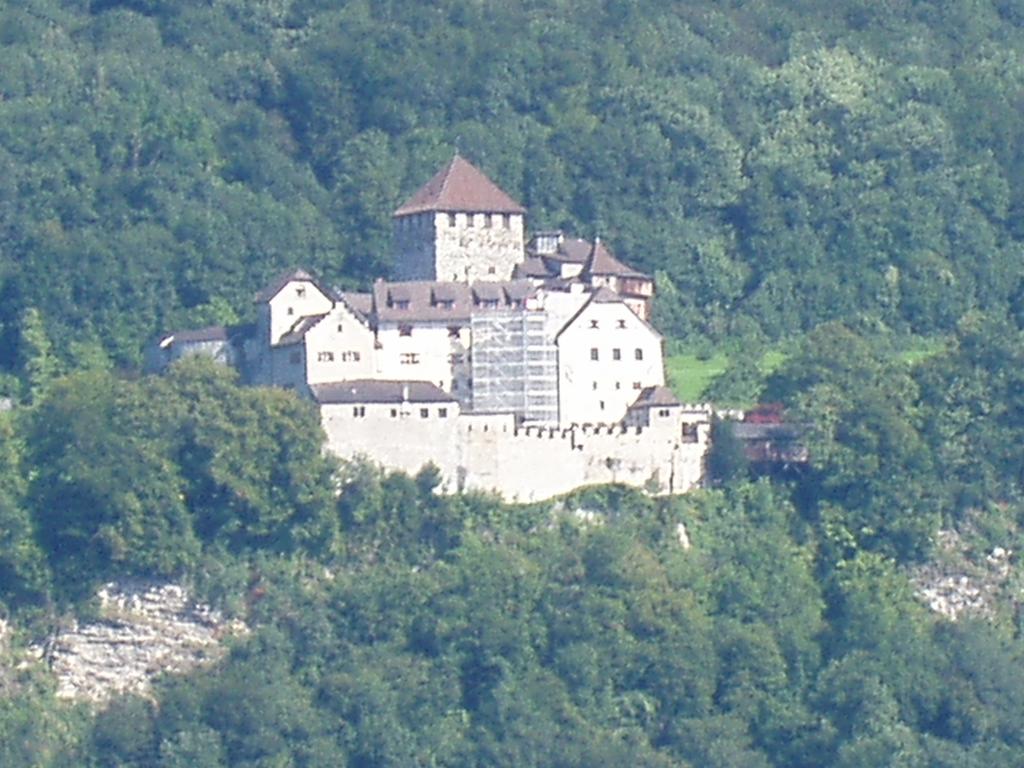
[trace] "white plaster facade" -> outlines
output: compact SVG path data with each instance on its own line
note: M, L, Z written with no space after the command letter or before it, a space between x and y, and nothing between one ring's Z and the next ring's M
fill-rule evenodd
M579 424L614 422L624 418L629 407L646 387L664 385L664 373L661 336L621 300L606 290L591 295L586 304L557 336L559 363L559 415L561 424Z

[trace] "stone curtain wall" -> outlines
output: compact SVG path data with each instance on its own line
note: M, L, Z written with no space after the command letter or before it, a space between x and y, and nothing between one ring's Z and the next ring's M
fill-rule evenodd
M709 438L710 410L694 409L646 428L624 427L620 424L563 429L534 427L517 429L512 414L489 415L469 414L439 418L438 405L409 403L402 406L365 405L365 415L356 417L354 405L323 405L322 418L330 450L343 459L363 457L388 468L414 473L431 461L440 469L444 491L474 490L495 491L509 501L525 502L543 500L590 484L621 483L659 493L681 493L700 485ZM697 439L688 443L683 437L683 424L694 425ZM403 408L406 414L398 419L390 416L391 408ZM420 416L422 407L427 409L427 417Z

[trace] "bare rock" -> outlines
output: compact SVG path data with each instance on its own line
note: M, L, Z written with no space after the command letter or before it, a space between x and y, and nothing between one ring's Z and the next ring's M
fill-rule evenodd
M229 636L243 634L248 630L242 622L226 620L210 607L193 602L184 588L175 584L148 582L114 582L104 586L98 593L100 603L99 620L91 623L75 623L52 637L44 646L31 649L47 663L58 679L57 697L103 703L113 696L124 693L147 694L155 677L168 672L185 672L220 658L226 650L223 640Z

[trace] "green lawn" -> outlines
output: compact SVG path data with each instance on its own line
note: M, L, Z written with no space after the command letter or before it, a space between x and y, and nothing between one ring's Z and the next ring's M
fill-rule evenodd
M680 354L667 357L665 363L668 384L682 401L686 403L700 402L702 394L712 379L723 372L729 366L729 358L723 353L718 353L707 359L700 359L694 354Z
M718 352L710 357L703 358L694 353L669 354L665 360L667 383L684 403L694 403L703 401L705 390L714 378L725 371L730 366L730 356L724 352ZM911 365L915 365L945 349L946 340L942 338L918 338L909 339L899 357ZM787 359L789 346L782 345L765 351L760 362L761 371L766 375L773 373ZM748 407L753 403L741 404L737 403L728 405Z

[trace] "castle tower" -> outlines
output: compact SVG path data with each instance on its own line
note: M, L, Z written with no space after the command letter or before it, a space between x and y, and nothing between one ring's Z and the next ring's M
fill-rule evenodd
M511 278L514 267L524 259L524 209L473 165L457 154L453 159L394 213L395 280L436 280L469 282L477 280L507 280Z

